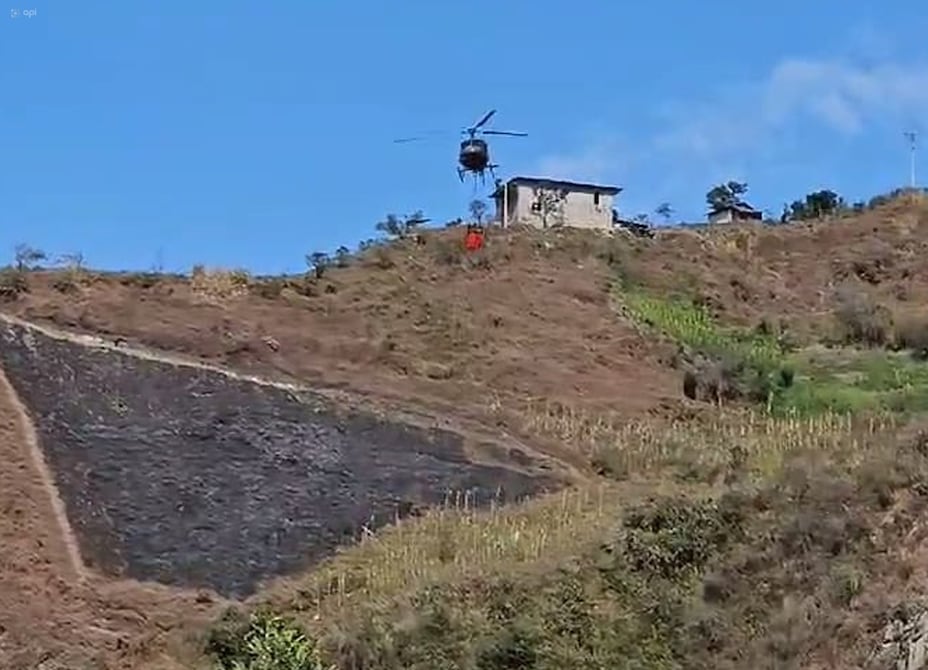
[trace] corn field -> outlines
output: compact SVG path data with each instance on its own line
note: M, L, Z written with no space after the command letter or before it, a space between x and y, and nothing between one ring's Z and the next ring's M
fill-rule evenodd
M622 482L596 481L515 505L491 505L489 509L476 509L464 494L447 498L446 504L418 518L405 519L377 533L366 534L359 542L304 577L284 581L272 591L286 598L288 608L322 615L331 608L339 609L352 602L389 597L430 583L557 561L602 541L612 530L623 502L673 489L673 481L658 477L662 469L684 461L708 469L729 464L734 448L743 454L744 462L758 480L775 473L790 454L814 452L851 464L879 446L897 426L892 416L863 418L831 413L807 418L773 418L758 412L725 412L706 421L641 421L622 423L615 417L590 415L558 405L536 405L529 421L532 430L582 442L591 455L607 450L621 464L628 479Z
M648 324L659 330L666 336L675 341L697 350L730 353L756 366L770 369L784 357L780 347L773 337L756 334L740 337L719 327L706 309L683 301L652 297L636 290L621 293L621 300L635 321Z

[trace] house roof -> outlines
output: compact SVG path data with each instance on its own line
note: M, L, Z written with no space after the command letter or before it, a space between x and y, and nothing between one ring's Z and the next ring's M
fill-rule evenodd
M546 178L530 177L515 177L508 180L507 184L517 186L526 186L559 189L566 189L570 191L592 192L596 192L608 195L616 195L622 190L620 187L562 180ZM494 194L500 190L499 188Z
M713 207L709 214L712 215L728 211L738 212L745 214L762 214L761 210L758 210L746 203L734 203L732 204L724 205L720 207Z

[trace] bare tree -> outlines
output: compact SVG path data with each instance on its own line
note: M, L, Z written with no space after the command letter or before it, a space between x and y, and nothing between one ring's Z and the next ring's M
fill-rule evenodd
M469 211L472 218L477 224L482 224L487 211L487 205L485 201L480 199L474 199L469 204Z
M83 255L80 251L75 253L62 254L58 259L58 264L75 271L82 271L85 266L85 260Z
M542 220L542 224L544 228L549 227L549 222L554 226L564 225L565 221L564 205L567 197L567 189L550 189L537 187L532 190L535 198L531 205L531 211L539 216Z
M31 268L37 263L47 259L47 253L23 243L15 246L15 256L16 268L18 272L23 272Z
M654 211L655 214L663 218L665 222L669 222L670 218L674 215L674 210L671 205L667 202L662 202Z

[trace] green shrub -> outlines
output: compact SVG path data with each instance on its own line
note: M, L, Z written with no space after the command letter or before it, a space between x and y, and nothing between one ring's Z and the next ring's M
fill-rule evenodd
M207 643L207 650L216 660L218 670L331 670L332 666L324 664L316 646L296 624L282 617L267 613L257 613L246 622L238 615L229 612L212 632Z
M693 571L700 571L710 557L738 531L740 523L739 509L710 500L693 501L683 498L671 497L633 509L623 520L624 540L623 550L631 567L637 571L670 579L683 576Z

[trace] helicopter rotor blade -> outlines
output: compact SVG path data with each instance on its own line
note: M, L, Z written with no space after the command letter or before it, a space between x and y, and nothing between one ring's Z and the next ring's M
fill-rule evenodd
M472 127L473 130L477 130L487 123L492 116L497 112L493 109L486 113L484 117L473 126Z
M426 132L423 132L416 135L402 138L394 139L393 143L405 143L417 141L423 141L438 138L449 138L453 136L453 133L446 131L430 131Z
M529 134L522 132L500 131L491 130L482 131L482 134L489 135L497 135L512 136L525 137Z

